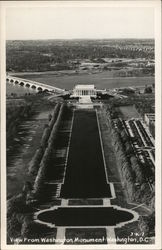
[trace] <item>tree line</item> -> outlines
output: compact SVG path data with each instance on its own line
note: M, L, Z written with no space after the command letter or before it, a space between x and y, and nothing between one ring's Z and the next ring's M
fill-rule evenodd
M138 50L134 51L128 48L127 50L123 49L121 45L114 47L114 44L110 44L109 46L102 44L90 43L92 44L81 42L79 43L71 42L71 44L62 41L62 45L52 42L42 43L38 41L34 43L27 41L26 43L18 41L17 43L12 42L7 43L6 58L6 65L7 71L41 71L52 70L75 69L77 65L69 62L71 60L88 59L93 61L95 59L102 60L102 58L143 58L154 59L154 52L151 52L143 50Z
M36 151L29 165L28 172L30 181L26 181L22 191L19 195L15 196L8 200L7 205L7 221L8 243L11 237L24 237L33 235L34 239L38 234L38 238L42 232L42 226L37 225L33 220L32 214L34 213L35 209L32 204L33 199L37 199L41 192L45 178L46 171L50 157L52 151L55 146L59 127L63 118L64 113L65 109L65 104L60 104L56 104L52 115L49 116L49 123L45 126L43 134L40 143L40 147ZM46 227L43 232L49 231Z
M107 120L112 138L112 142L116 157L118 169L123 187L126 192L127 196L127 202L133 202L141 204L145 204L152 211L150 215L147 219L141 218L139 222L139 226L140 230L145 230L146 236L151 232L149 231L154 231L153 225L154 221L154 216L155 206L154 202L155 198L155 193L150 188L146 178L145 174L139 161L134 152L130 139L125 130L120 120L121 119L112 119L113 113L110 106L105 108L105 111Z

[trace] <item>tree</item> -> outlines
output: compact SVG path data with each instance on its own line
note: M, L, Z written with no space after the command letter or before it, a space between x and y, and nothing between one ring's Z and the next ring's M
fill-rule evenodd
M151 86L147 86L146 84L144 91L144 93L152 93L152 87Z

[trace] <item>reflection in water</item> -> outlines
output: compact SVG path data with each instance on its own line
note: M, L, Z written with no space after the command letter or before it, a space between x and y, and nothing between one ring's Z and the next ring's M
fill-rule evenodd
M52 209L47 210L42 212L38 212L38 216L37 217L39 221L38 220L39 223L44 222L51 227L58 226L71 226L75 227L82 226L118 226L125 223L129 222L134 219L134 215L136 215L136 219L139 216L135 213L126 209L123 209L119 207L115 207L111 206L111 207L60 207Z

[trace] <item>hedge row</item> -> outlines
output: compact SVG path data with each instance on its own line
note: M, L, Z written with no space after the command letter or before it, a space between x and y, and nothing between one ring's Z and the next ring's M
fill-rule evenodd
M120 126L115 126L110 113L107 109L106 115L112 137L113 144L116 154L117 163L122 182L123 187L127 194L128 201L135 202L144 203L149 207L152 212L149 216L146 217L140 216L138 227L139 231L145 234L145 236L150 236L154 235L155 227L155 213L154 215L155 207L155 196L154 192L151 192L150 188L149 188L142 171L139 163L134 153L130 143L129 138L123 128L118 124Z
M106 113L107 120L112 138L112 143L114 147L116 154L117 165L118 165L121 178L123 186L127 194L129 201L133 202L140 202L144 203L149 206L151 206L153 197L154 197L154 194L150 189L141 169L140 163L138 161L133 151L131 144L127 135L124 131L124 129L120 129L118 130L113 121L110 114L109 110L107 110Z
M57 103L54 110L52 117L52 118L49 123L49 128L52 129L55 122L56 122L57 118L60 108L61 104L60 106L60 103Z
M54 147L54 144L56 140L58 132L58 129L60 125L62 118L65 106L63 103L62 106L61 105L60 110L56 121L53 127L48 141L48 145L42 158L38 172L38 173L35 180L33 189L34 191L35 196L38 196L40 193L43 187L43 184L45 180L45 177L48 164L50 157L51 154Z
M62 118L63 113L65 108L65 106L63 103L61 107L60 106L60 111L58 115L57 119L52 129L48 142L48 144L54 144L55 140L56 142L58 128L60 125Z
M29 164L29 170L28 168L29 174L36 175L38 171L40 162L42 158L44 151L43 153L43 148L41 147L37 149L30 163Z
M37 174L41 160L45 151L46 147L48 146L48 142L52 128L54 125L54 124L56 121L60 107L60 105L59 103L55 105L54 111L52 117L52 118L49 122L49 123L45 128L40 142L40 146L36 151L30 163L29 164L29 174L36 176L35 175Z
M35 194L38 194L36 193L40 192L40 190L42 187L42 185L45 179L46 168L47 168L49 157L50 159L51 152L51 148L49 147L47 147L44 154L40 164L38 172L35 180L33 189Z
M51 130L48 125L45 125L45 129L44 129L42 137L40 142L40 146L45 150L45 149L47 146L48 141L50 134Z
M51 132L57 129L61 121L62 115L59 111L63 112L63 106L60 111L60 104L57 104L54 109L52 118L49 123L45 128L41 141L41 146L36 150L35 154L30 163L29 168L29 173L33 175L37 175L34 184L34 193L33 188L30 182L25 183L22 192L18 195L10 199L7 203L7 225L8 241L10 244L10 238L12 237L17 238L26 235L31 232L31 228L35 225L32 221L32 218L30 218L30 214L34 211L30 201L35 198L35 194L40 192L45 175L46 167L52 151L53 144L47 143L50 135L50 128L51 128ZM35 233L39 228L36 224ZM52 125L56 128L52 129ZM38 230L41 231L42 227ZM55 122L57 126L54 126Z

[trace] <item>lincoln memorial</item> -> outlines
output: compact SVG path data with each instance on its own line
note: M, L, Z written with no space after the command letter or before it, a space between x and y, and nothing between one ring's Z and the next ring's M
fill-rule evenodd
M76 85L73 90L73 92L72 96L75 97L80 97L85 96L96 97L96 91L97 93L95 86L93 85Z

